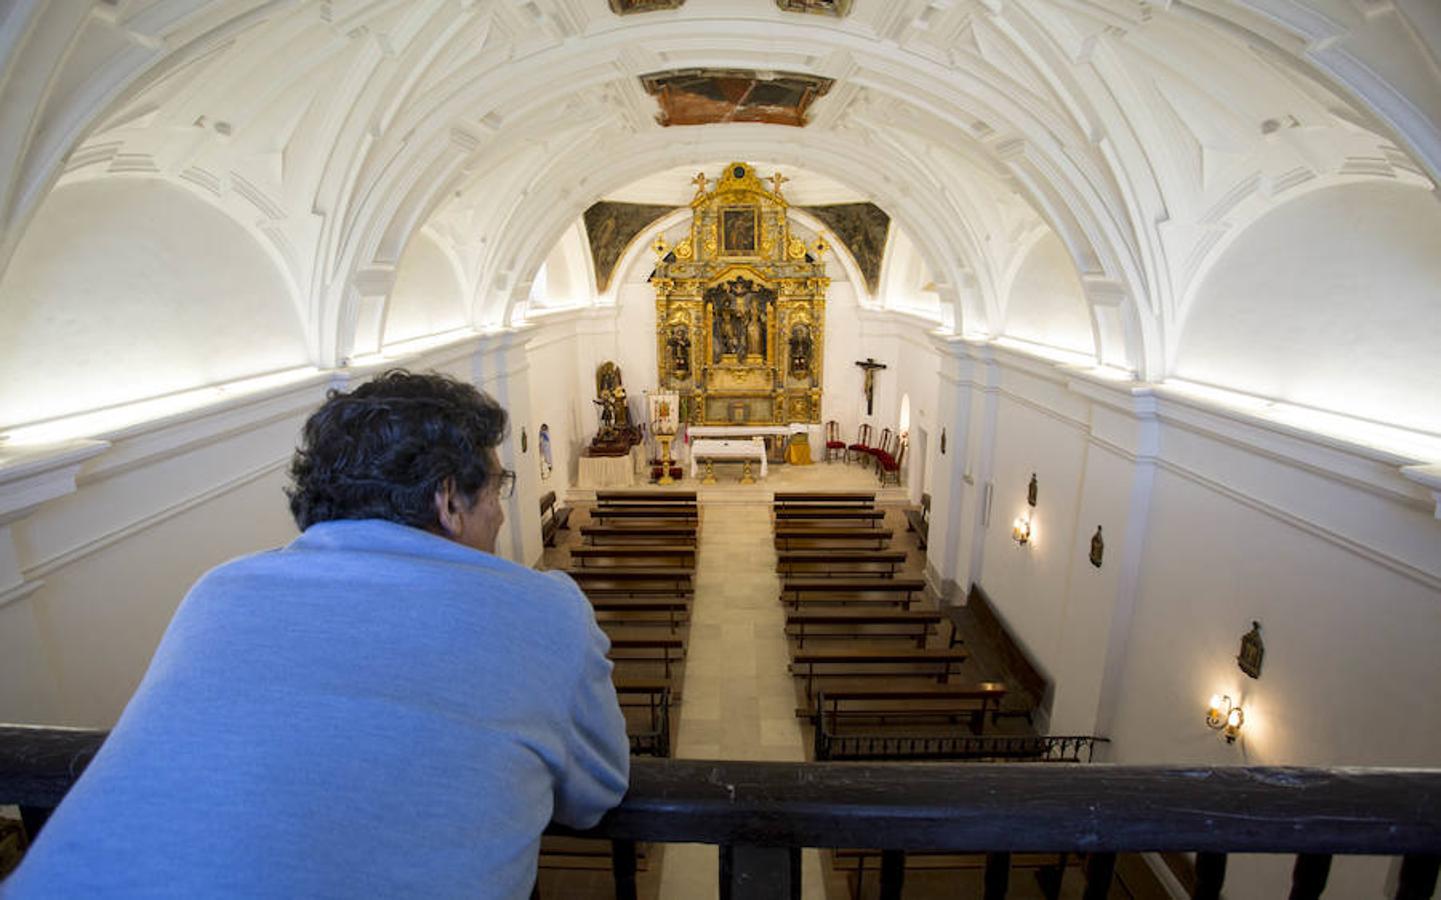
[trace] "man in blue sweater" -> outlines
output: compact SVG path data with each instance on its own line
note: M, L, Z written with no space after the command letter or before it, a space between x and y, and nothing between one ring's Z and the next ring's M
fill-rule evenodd
M140 686L102 749L0 893L10 897L526 897L534 884L540 834L550 821L588 828L621 799L628 779L628 743L610 676L608 643L583 595L565 575L535 572L492 555L515 473L501 469L495 450L505 432L506 414L491 398L451 378L394 371L329 400L308 422L292 466L291 509L303 533L287 547L231 561L202 577L178 609Z

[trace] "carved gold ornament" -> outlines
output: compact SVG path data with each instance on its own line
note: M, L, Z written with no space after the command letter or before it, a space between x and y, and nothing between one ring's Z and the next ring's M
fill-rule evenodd
M787 249L787 255L793 260L798 260L803 259L806 253L806 245L800 238L792 238L789 243Z

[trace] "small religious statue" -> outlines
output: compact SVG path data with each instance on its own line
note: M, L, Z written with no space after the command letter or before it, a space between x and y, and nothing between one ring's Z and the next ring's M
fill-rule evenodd
M698 172L691 182L697 186L696 194L693 199L699 199L705 196L707 192L707 185L708 183L706 175L702 172Z
M783 176L778 170L771 175L772 187L772 191L776 196L780 196L782 185L791 179Z
M864 393L867 404L867 415L873 415L874 383L875 372L889 367L884 364L878 363L872 358L868 357L865 361L856 361L856 365L864 369Z
M673 377L679 380L686 380L690 378L691 371L691 341L688 327L683 324L677 324L672 327L669 339L667 343L671 361L671 370Z
M790 374L796 378L807 378L810 372L810 360L812 349L812 340L809 327L803 323L798 323L791 328L789 342Z
M1264 656L1264 644L1261 638L1259 621L1253 621L1251 630L1242 637L1240 651L1237 657L1238 666L1246 674L1252 678L1258 679L1261 673Z
M618 384L611 390L610 397L613 409L614 424L617 429L626 429L630 427L629 416L626 401L626 392L623 386Z
M1098 569L1102 566L1104 550L1104 542L1102 532L1102 528L1099 524L1091 540L1089 559L1092 565Z

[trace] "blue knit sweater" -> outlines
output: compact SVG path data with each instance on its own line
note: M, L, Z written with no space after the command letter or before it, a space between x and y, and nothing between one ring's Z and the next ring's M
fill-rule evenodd
M549 821L589 827L624 794L628 775L628 746L605 655L609 646L582 594L566 576L542 574L416 529L368 519L316 524L287 547L230 562L202 577L178 610L140 686L96 759L50 821L18 871L0 889L4 897L526 897L534 880L539 835Z

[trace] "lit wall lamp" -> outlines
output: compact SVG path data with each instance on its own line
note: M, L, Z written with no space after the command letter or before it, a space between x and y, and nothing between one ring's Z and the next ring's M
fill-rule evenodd
M1031 523L1025 516L1015 518L1013 525L1012 538L1020 545L1024 546L1029 543L1031 535Z
M1244 709L1238 705L1233 705L1231 698L1226 695L1211 695L1205 720L1208 727L1221 731L1227 743L1234 743L1245 721Z
M1027 511L1024 515L1017 517L1013 523L1012 538L1021 546L1025 546L1030 543L1032 536L1031 512ZM1027 492L1027 504L1032 510L1036 507L1038 498L1038 486L1037 475L1033 473L1029 482Z

